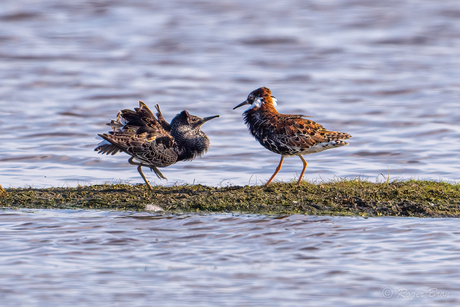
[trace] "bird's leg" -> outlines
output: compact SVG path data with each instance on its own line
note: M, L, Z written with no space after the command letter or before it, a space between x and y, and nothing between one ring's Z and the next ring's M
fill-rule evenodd
M152 166L148 166L152 169L150 170L153 170L159 179L163 179L167 180L167 178L159 171L157 167Z
M281 158L279 164L274 173L269 180L265 185L265 187L267 187L277 174L280 170L281 169L284 158L284 156L281 156Z
M133 161L134 157L131 157L128 161L130 164L134 165L138 165L138 167L137 169L140 174L144 180L146 184L150 190L154 190L153 189L146 178L142 171L142 168L140 168L144 165L142 163L138 163ZM144 166L146 166L145 164Z
M141 166L142 168L142 164L139 164L138 168L137 169L140 174L144 180L146 184L150 190L154 190L153 189L146 178L142 171Z
M308 164L306 160L301 156L303 155L299 155L299 156L303 163L303 168L298 181L297 185L300 185L301 181L302 181L303 177L304 174Z

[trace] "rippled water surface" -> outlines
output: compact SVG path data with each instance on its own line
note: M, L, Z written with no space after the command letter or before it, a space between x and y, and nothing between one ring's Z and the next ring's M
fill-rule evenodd
M10 306L87 306L92 303L114 306L406 306L432 306L437 305L456 306L460 304L459 232L457 219L374 218L370 219L296 216L276 217L234 215L166 215L117 213L90 211L25 211L0 211L0 300Z
M127 155L101 156L92 150L98 142L95 136L108 130L107 122L114 117L119 109L135 107L139 98L152 106L159 102L168 120L184 108L202 117L220 113L221 117L203 126L211 140L211 149L205 156L192 162L181 162L162 171L170 181L160 181L150 171L147 176L154 184L201 183L210 185L229 184L259 184L267 180L277 165L279 157L260 146L248 133L241 119L241 110L232 110L250 91L261 86L269 86L278 99L280 112L306 114L330 129L348 132L353 135L348 146L308 156L309 166L305 178L309 180L329 180L336 176L353 178L359 176L375 180L381 173L392 178L406 178L460 180L460 167L458 161L460 66L460 9L457 1L360 1L344 0L322 1L129 1L59 1L3 0L0 15L0 113L0 169L2 186L70 186L122 181L143 182L134 166L127 165ZM277 179L288 181L299 175L302 163L297 157L286 161Z
M211 141L210 151L200 159L176 164L162 171L169 181L159 181L153 173L146 174L153 184L200 183L209 185L258 184L269 179L280 157L262 148L248 133L241 118L242 110L232 110L249 92L261 86L271 87L281 113L305 114L330 129L352 133L351 145L306 157L310 164L304 178L315 181L342 177L381 180L389 173L391 177L460 181L458 157L460 123L460 8L457 0L396 1L320 0L250 1L235 0L207 1L112 1L2 0L0 15L0 184L5 187L41 187L142 181L135 168L127 163L127 155L102 156L93 151L98 141L95 136L108 130L107 122L121 109L135 107L139 98L151 106L159 102L168 121L183 108L199 116L222 115L203 126ZM347 306L460 305L458 221L453 219L282 217L230 215L164 215L79 211L32 211L0 211L0 302L13 306L87 306L91 304L121 306ZM276 179L286 181L294 179L301 171L300 159L287 159Z

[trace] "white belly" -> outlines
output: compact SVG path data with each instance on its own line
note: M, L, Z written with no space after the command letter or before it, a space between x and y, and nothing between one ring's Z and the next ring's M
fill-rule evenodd
M312 146L312 147L305 149L300 152L301 155L303 155L321 152L328 149L349 145L347 142L340 140L333 140L335 141L326 142L317 144Z

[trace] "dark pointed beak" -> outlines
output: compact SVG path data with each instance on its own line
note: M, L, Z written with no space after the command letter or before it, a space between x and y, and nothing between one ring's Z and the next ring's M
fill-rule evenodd
M249 104L250 104L246 99L245 101L239 104L232 109L234 110L244 105Z
M208 121L212 119L220 117L220 115L216 115L212 116L203 118L202 124L203 124Z

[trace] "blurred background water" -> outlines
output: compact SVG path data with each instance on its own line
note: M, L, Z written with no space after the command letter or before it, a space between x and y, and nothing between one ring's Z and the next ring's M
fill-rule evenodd
M113 1L2 0L0 15L0 184L6 187L42 187L123 182L143 182L135 168L127 163L127 155L101 156L92 150L99 141L94 136L109 130L105 124L121 109L136 107L139 98L151 106L158 102L168 120L185 108L198 116L222 115L203 126L211 141L210 152L193 162L179 163L162 170L169 181L159 181L150 171L147 176L153 184L200 183L209 185L260 184L270 178L280 157L264 149L249 134L241 118L241 110L231 110L257 87L268 86L279 101L279 112L306 114L329 129L352 133L351 145L306 157L309 164L305 178L314 181L359 177L382 181L389 172L392 179L460 180L458 159L460 67L460 8L457 1L294 0L276 1L177 1ZM196 215L140 214L87 211L0 211L0 302L6 306L86 306L93 303L112 306L332 306L459 305L458 232L456 219L423 219L387 218L273 217L234 215ZM301 161L296 158L287 160L276 180L290 181L300 174Z
M249 135L241 117L242 110L231 108L245 99L248 93L261 86L268 86L279 101L279 112L306 114L329 129L347 132L353 135L349 146L307 156L309 163L305 178L312 181L329 180L338 177L380 179L390 173L391 179L427 179L456 181L460 179L460 165L457 160L460 112L458 107L460 84L460 9L457 1L368 1L346 0L324 1L196 1L66 1L3 0L0 15L0 129L0 169L3 187L44 187L126 181L133 183L143 182L135 168L127 164L128 155L102 156L93 151L98 141L95 135L108 131L106 124L120 109L136 107L139 99L152 106L158 102L168 120L183 109L200 116L220 114L221 118L208 122L203 129L211 139L211 150L199 160L182 162L162 170L169 181L160 181L149 171L147 176L153 184L200 183L209 185L258 184L266 181L273 172L280 157L265 149ZM298 157L286 161L276 180L291 181L299 175L302 165Z

